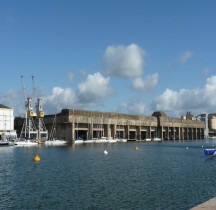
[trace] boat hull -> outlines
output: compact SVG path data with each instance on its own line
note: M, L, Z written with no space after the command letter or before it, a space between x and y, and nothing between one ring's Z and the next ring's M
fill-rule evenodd
M67 143L67 141L63 140L48 140L43 143L48 146L53 146L66 145Z
M17 146L36 146L39 144L37 142L29 141L31 140L27 140L25 141L16 141L13 143Z
M1 141L0 143L0 147L7 146L9 146L9 142L7 142Z

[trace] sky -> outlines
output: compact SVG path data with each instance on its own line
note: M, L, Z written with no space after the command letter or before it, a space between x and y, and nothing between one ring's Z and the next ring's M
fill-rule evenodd
M162 111L171 117L178 117L185 115L188 111L195 115L203 113L216 113L216 29L215 25L216 15L216 0L90 0L0 0L0 104L13 108L15 116L23 116L25 112L25 97L41 98L45 114L57 114L63 109L79 109L106 112L113 112L151 116L154 111Z

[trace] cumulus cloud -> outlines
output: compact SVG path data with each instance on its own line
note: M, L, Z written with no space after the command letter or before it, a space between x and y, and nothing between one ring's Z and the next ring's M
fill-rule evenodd
M206 84L203 88L189 89L182 89L178 91L175 91L170 89L166 89L161 95L156 98L153 104L154 105L154 109L162 111L171 112L176 113L177 111L181 113L186 111L191 110L199 112L215 112L216 102L216 76L212 76L206 80Z
M44 109L46 114L54 113L59 112L64 108L72 108L75 104L77 100L76 96L74 92L71 88L65 88L65 89L61 87L54 87L52 91L52 94L44 97L42 98L43 104Z
M180 55L179 60L180 64L184 64L188 62L188 60L192 58L193 54L193 53L189 51L186 51L184 52Z
M14 109L14 116L18 116L26 114L25 113L25 101L23 95L20 91L9 89L11 90L9 90L5 92L0 93L1 102L0 103L6 106Z
M94 104L98 102L101 102L105 97L111 93L111 90L109 86L110 77L106 78L101 75L102 74L98 72L98 73L88 75L86 81L80 84L79 83L77 94L79 103L84 104L82 103L89 104Z
M134 44L130 44L129 46L118 45L116 46L108 46L106 50L104 56L105 70L105 74L110 76L131 77L139 77L142 75L144 64L144 60L146 53L145 51L141 49L138 45Z
M158 81L158 75L156 72L155 74L149 75L145 78L141 78L139 77L134 79L132 85L132 86L134 90L143 91L143 92L148 91L152 89L157 85Z
M133 114L137 114L141 115L146 113L147 112L147 108L143 101L139 100L134 100L127 103L123 103L118 107L116 111L118 112L125 113Z
M112 94L112 90L109 86L110 77L106 78L99 73L97 73L88 75L84 83L79 84L77 92L70 88L54 87L51 94L46 95L44 92L40 91L40 94L37 94L37 97L41 96L43 107L45 114L50 114L57 113L61 112L62 109L67 108L71 109L76 108L86 109L93 106L98 106L105 100L108 95ZM15 90L9 90L3 93L0 92L1 102L3 104L14 109L15 116L24 116L25 112L25 105L24 98L22 95L22 93Z

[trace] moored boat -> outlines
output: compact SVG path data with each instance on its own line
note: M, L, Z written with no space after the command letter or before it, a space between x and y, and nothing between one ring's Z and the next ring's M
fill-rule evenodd
M83 144L84 142L84 140L80 139L76 139L74 142L74 144Z
M47 146L53 146L66 145L67 143L67 141L65 140L57 139L53 139L51 140L47 140L43 143Z
M9 142L8 141L0 140L0 147L3 146L9 146Z
M123 143L127 142L127 139L121 138L117 139L116 138L116 142L120 142Z
M88 139L83 141L83 143L87 144L90 143L95 143L96 139L94 138L90 139Z
M210 148L212 149L206 149L204 150L204 154L207 156L216 156L216 149Z
M161 141L161 138L156 137L152 139L154 140L152 141Z
M38 144L36 141L27 139L28 140L23 139L25 140L17 140L13 143L17 146L37 146Z

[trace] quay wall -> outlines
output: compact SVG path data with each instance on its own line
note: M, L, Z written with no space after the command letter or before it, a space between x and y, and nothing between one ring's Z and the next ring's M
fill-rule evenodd
M45 115L44 122L49 133L50 133L55 121L55 137L66 139L72 143L77 139L86 139L106 137L110 139L123 138L133 141L138 140L144 140L148 138L160 137L162 140L189 139L204 139L204 130L205 126L203 122L198 120L193 120L173 118L167 117L163 112L155 112L150 116L134 115L106 112L91 111L75 109L63 109L61 112L55 115ZM19 134L23 122L23 118L17 118L15 121L15 127Z

